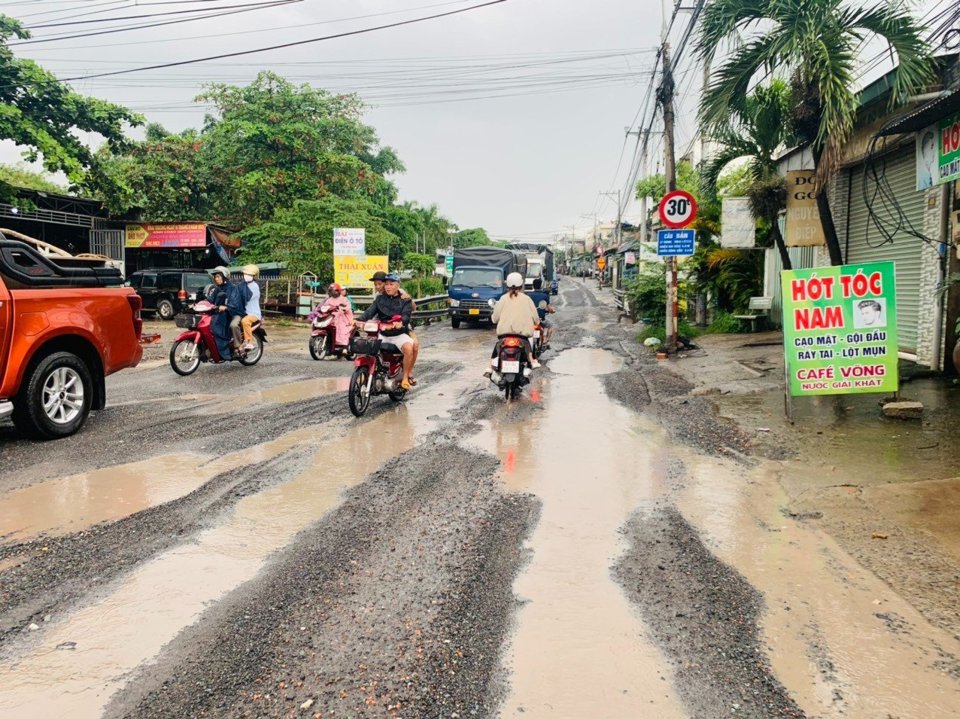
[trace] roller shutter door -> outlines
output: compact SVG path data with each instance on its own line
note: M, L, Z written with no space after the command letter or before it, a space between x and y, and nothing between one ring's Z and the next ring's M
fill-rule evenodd
M863 184L865 169L861 166L847 171L851 173L851 187L847 230L849 243L846 258L847 263L894 261L896 265L897 323L900 350L912 353L916 351L920 304L920 287L923 241L899 229L896 213L879 199L872 202L881 225L893 234L893 240L888 243L868 213ZM915 230L922 231L924 210L925 193L916 190L915 161L914 149L911 145L907 150L899 150L887 156L884 167L878 166L878 172L883 170L889 187L909 222ZM875 186L871 173L867 186L867 199L872 198Z

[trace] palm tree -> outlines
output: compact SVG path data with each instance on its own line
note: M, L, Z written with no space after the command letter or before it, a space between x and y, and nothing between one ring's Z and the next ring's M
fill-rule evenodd
M752 182L747 192L753 216L770 224L772 237L779 252L784 269L793 269L778 223L778 216L785 198L783 179L779 177L775 153L791 138L787 123L791 97L789 88L783 80L775 80L768 86L757 86L740 106L733 107L724 124L711 132L710 139L720 145L720 151L704 168L703 179L705 190L714 195L720 174L734 161L747 160L746 167Z
M921 37L921 27L902 4L882 3L868 9L843 0L713 0L704 11L697 49L702 61L711 62L723 44L732 50L707 87L701 105L701 116L706 127L722 127L732 108L743 107L747 92L763 72L790 79L794 100L791 125L799 143L811 147L816 173L817 204L832 264L842 264L842 255L826 192L828 183L839 167L841 151L853 128L859 101L855 84L863 63L858 53L863 41L875 37L883 38L898 59L891 95L891 103L906 95L914 94L933 78L933 65L929 47Z

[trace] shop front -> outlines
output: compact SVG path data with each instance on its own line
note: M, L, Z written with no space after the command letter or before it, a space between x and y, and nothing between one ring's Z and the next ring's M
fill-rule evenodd
M219 265L229 265L235 252L241 243L224 228L201 222L183 223L130 223L125 226L126 267L128 273L140 270L166 268L196 268L209 269Z

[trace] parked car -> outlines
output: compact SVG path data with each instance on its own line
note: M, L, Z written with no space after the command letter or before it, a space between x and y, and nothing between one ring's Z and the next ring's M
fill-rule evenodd
M206 270L196 269L158 269L137 271L131 274L128 280L128 285L133 288L143 301L143 311L155 313L160 319L171 320L185 309L186 305L193 302L199 292L212 281Z
M104 408L106 399L105 376L125 368L136 366L142 357L141 299L129 288L122 286L122 277L118 269L75 258L48 257L25 243L0 237L0 419L11 417L22 433L37 439L56 439L76 433L85 422L90 411Z

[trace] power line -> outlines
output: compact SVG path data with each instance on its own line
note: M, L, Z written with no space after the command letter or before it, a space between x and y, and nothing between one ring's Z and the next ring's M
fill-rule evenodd
M171 62L94 74L69 78L64 78L64 82L78 81L133 73L165 68L182 66L215 60L232 58L292 47L301 46L318 42L365 34L382 30L389 29L415 24L460 14L506 2L506 0L487 0L489 1L464 8L403 21L308 39L247 50L243 50L187 60Z
M56 22L29 26L31 30L57 27L114 22L125 20L141 20L149 18L175 15L194 14L205 12L211 12L223 10L235 10L248 7L258 7L299 3L305 0L282 0L278 2L268 2L250 3L242 5L231 5L208 8L194 8L190 9L114 17L83 20L72 20L68 18L61 18ZM73 17L87 17L86 14ZM112 10L106 10L101 12L112 12Z

